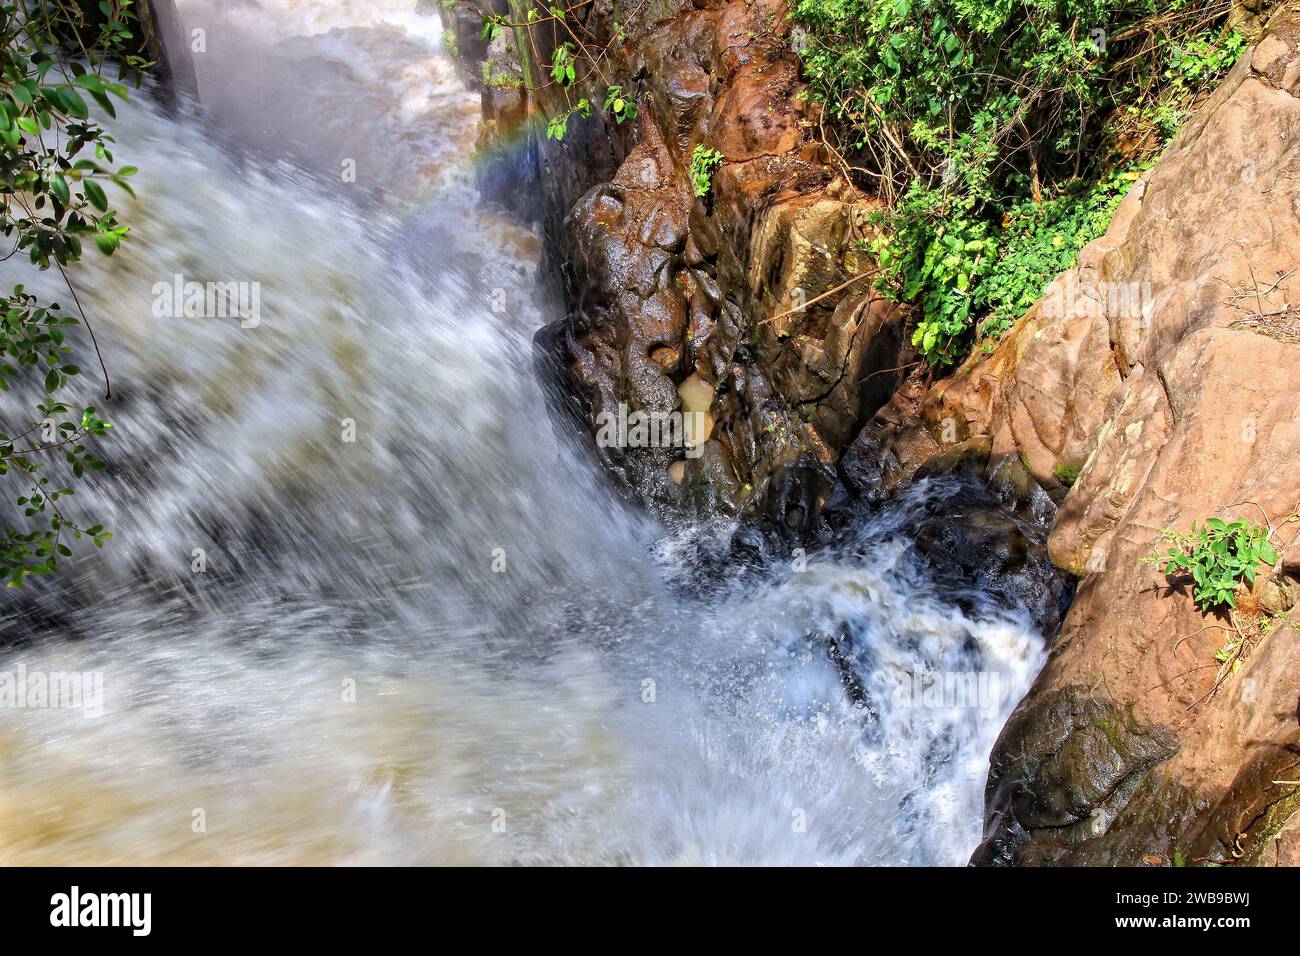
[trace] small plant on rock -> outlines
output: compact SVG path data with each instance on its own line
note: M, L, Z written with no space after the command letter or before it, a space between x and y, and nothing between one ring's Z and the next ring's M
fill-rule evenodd
M621 85L612 85L608 88L604 105L604 109L612 113L615 118L617 124L621 124L628 120L635 119L637 115L637 109L635 100L624 93Z
M1166 575L1189 574L1194 581L1193 596L1201 611L1208 612L1222 606L1236 609L1235 591L1241 583L1253 584L1260 563L1273 565L1277 559L1276 550L1269 541L1269 531L1244 519L1227 522L1212 517L1199 527L1194 522L1190 534L1165 529L1161 536L1173 546L1162 554L1158 553L1145 559L1146 563L1155 563Z
M1053 471L1053 476L1063 485L1071 487L1077 482L1081 469L1077 466L1058 464Z
M711 189L713 172L724 160L723 154L715 149L707 148L701 144L696 146L692 154L689 173L694 195L701 198L707 196Z

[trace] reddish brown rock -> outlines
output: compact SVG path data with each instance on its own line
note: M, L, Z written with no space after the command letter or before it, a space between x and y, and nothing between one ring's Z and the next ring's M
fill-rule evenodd
M627 42L611 47L609 74L639 80L637 121L612 127L607 117L573 118L563 142L534 140L545 190L543 226L568 316L542 335L579 402L579 415L594 435L599 418L625 404L631 411L674 412L678 385L693 373L712 386L711 437L699 456L669 471L684 449L602 448L603 457L637 494L672 511L684 508L744 512L800 537L810 532L834 482L839 453L894 389L905 344L902 311L871 291L868 217L876 202L862 199L825 165L802 108L797 60L789 48L783 2L670 5L622 24ZM724 157L706 197L695 197L687 174L695 147L717 149ZM597 3L584 26L598 36L607 35L613 10ZM597 162L586 167L593 127L618 146L597 151ZM544 90L530 108L547 115L559 107ZM485 115L508 96L485 92ZM488 130L488 151L500 134Z
M1054 653L995 750L990 782L987 839L979 857L1027 862L1137 864L1146 853L1193 861L1254 859L1273 836L1266 821L1295 794L1272 781L1295 778L1300 762L1300 633L1289 618L1261 621L1248 595L1237 617L1202 615L1186 592L1140 560L1158 545L1160 528L1187 529L1193 521L1242 516L1271 527L1278 550L1294 552L1300 511L1300 346L1291 334L1292 272L1300 262L1300 99L1289 89L1300 55L1300 17L1293 13L1278 21L1252 56L1244 59L1130 196L1106 235L1083 252L1078 268L1062 277L993 358L998 385L966 427L992 430L995 450L1019 454L1039 481L1051 485L1071 466L1083 466L1059 509L1049 544L1054 561L1084 577ZM1251 634L1262 624L1270 627L1235 674L1215 690L1220 668L1214 654L1233 634L1233 620ZM1267 587L1293 595L1297 566L1284 555ZM972 367L956 389L979 379ZM953 406L951 386L940 401Z

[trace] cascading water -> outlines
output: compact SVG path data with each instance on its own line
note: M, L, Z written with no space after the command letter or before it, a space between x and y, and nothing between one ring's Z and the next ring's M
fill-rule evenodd
M171 118L140 102L113 124L119 161L139 165L138 202L119 201L134 238L110 261L91 255L72 273L115 380L113 401L98 402L88 368L80 387L117 427L103 453L116 467L75 501L116 533L110 545L4 599L0 671L102 672L104 712L0 707L0 863L963 863L978 840L986 759L999 729L1042 661L1043 640L1016 615L955 609L914 566L907 542L879 520L799 573L780 570L696 593L677 585L693 572L680 555L711 527L667 531L625 508L556 433L531 367L530 336L545 320L530 298L536 238L477 206L466 167L476 106L438 50L441 26L404 3L266 0L233 8L181 0L186 26L205 28L207 52L195 58L208 118ZM158 316L158 288L183 280L259 283L259 321ZM919 693L921 673L983 674L979 705ZM1 276L60 300L65 289L10 262ZM852 696L824 643L828 633L851 643Z

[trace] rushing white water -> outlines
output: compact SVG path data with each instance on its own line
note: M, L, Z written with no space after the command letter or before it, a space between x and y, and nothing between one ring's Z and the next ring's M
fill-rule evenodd
M118 467L75 500L115 532L113 541L0 604L0 672L102 672L104 712L0 707L0 863L961 863L977 842L988 753L1002 723L1042 662L1042 640L1010 615L968 616L945 604L912 569L905 542L870 527L871 547L813 559L807 570L689 598L666 582L689 573L680 556L707 527L668 534L625 508L556 433L530 366L530 335L545 320L531 300L535 238L476 206L467 164L476 106L438 50L441 27L407 2L268 0L233 7L182 0L182 17L208 32L197 70L210 118L169 118L141 102L114 124L119 161L139 165L138 202L117 198L134 237L112 261L91 254L73 273L114 377L114 400L99 403L88 355L79 389L118 426L104 452ZM186 280L260 282L260 322L154 316L155 284ZM897 695L917 671L992 675L978 707ZM818 634L849 634L869 706L852 704ZM33 277L9 262L0 276L63 299L50 276ZM355 160L355 184L338 175L345 159Z

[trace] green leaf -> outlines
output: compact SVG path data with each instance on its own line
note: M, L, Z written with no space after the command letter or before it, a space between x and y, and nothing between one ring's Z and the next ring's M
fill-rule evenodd
M88 119L89 111L84 101L74 88L68 86L56 87L56 95L64 111L78 119Z
M94 206L102 212L108 211L108 202L103 190L97 183L92 180L85 180L82 184L87 197Z
M91 73L86 73L76 77L75 82L79 85L93 92L102 92L104 89L104 84L98 75Z

